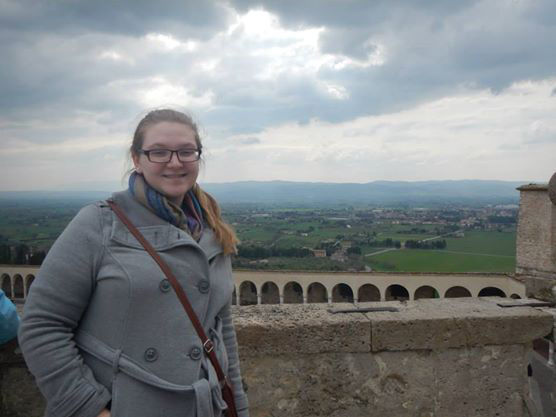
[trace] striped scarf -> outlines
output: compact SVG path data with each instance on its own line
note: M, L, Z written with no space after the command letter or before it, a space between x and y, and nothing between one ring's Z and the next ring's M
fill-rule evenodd
M200 240L203 230L203 220L202 209L192 189L188 191L185 196L181 207L171 202L162 194L150 186L145 180L143 176L134 171L129 178L129 192L143 205L162 219L187 232L197 241Z

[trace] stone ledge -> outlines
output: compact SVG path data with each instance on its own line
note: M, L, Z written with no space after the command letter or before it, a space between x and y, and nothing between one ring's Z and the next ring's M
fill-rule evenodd
M399 313L371 313L372 351L396 351L426 349L440 349L486 345L497 345L526 343L550 333L553 322L551 316L533 307L523 307L505 308L499 307L496 303L505 299L494 297L485 298L433 299L424 299L406 303Z
M517 190L522 191L547 191L548 189L548 184L538 184L530 183L516 188Z
M271 306L267 305L234 308L234 318L242 357L254 355L277 355L295 353L308 353L343 352L348 353L388 351L431 350L488 345L525 344L550 333L553 325L552 315L532 307L501 308L495 302L505 300L496 297L488 298L426 299L408 302L378 302L358 304L358 308L386 306L399 308L399 312L380 312L332 314L326 310L330 307L323 304ZM334 304L334 309L356 307L352 304Z

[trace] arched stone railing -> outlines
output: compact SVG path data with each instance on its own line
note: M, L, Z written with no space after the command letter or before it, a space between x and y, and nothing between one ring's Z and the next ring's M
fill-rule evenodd
M9 298L20 301L26 299L29 290L40 268L36 266L18 265L0 265L0 287Z
M525 298L525 286L520 282L506 274L476 274L358 273L331 272L247 271L234 271L235 286L234 291L234 304L240 305L298 303L317 303L379 301L392 300L411 300L423 298L446 298L492 296L519 298ZM9 297L15 300L24 300L38 272L38 267L28 266L0 265L0 286Z
M438 273L366 273L325 272L251 271L239 270L234 272L236 295L235 304L243 305L258 304L269 304L355 302L397 300L412 300L424 298L449 298L491 296L507 296L511 294L513 298L525 298L525 286L507 274L477 273L444 274Z

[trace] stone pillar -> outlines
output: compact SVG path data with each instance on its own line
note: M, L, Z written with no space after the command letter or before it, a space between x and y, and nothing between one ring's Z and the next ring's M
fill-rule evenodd
M280 293L279 296L279 303L280 305L284 304L284 297L283 293Z
M331 305L332 303L332 296L329 296L328 299L328 304Z
M550 185L542 184L530 184L519 187L520 195L520 203L516 242L516 277L525 281L527 296L545 299L555 300L552 288L556 286L556 173L550 181Z
M307 297L305 294L303 297L303 304L307 304Z
M257 303L258 305L263 304L261 303L262 295L263 294L258 293L257 296Z

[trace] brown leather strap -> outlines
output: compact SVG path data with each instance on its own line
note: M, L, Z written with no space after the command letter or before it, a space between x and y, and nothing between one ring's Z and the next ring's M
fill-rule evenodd
M112 200L107 200L108 204L117 216L144 248L155 261L169 281L202 342L203 348L215 370L222 390L223 398L228 407L227 414L230 417L237 417L237 413L232 388L221 367L215 354L213 342L208 338L181 285L167 264L162 259L156 251L133 224L117 204Z

